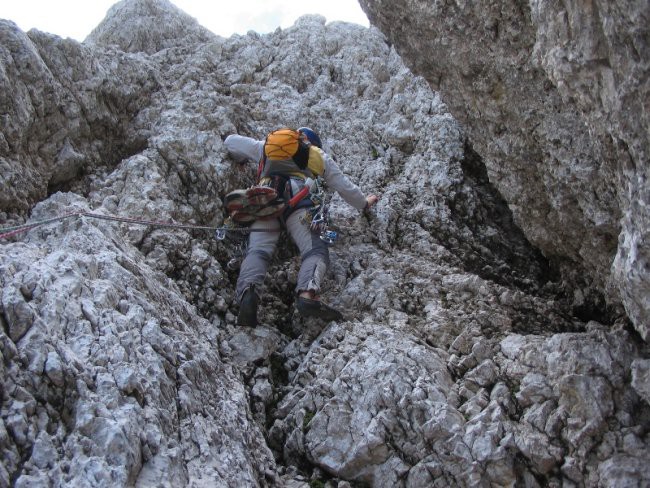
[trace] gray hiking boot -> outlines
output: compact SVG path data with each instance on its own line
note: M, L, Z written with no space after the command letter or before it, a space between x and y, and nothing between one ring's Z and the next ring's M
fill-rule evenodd
M314 317L329 321L338 321L343 319L342 313L335 309L325 304L319 300L315 300L303 297L298 297L296 303L297 311L304 317Z
M254 289L254 286L250 286L244 293L240 302L240 306L237 323L240 326L254 327L258 325L257 319L258 297Z

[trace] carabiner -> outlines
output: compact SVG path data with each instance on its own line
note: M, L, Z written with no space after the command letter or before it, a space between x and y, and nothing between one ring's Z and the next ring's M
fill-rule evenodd
M321 233L327 226L327 222L325 216L319 212L313 216L310 225L310 231L315 232Z
M328 230L324 230L320 235L320 239L327 243L328 244L334 244L334 243L338 238L338 234L336 231Z

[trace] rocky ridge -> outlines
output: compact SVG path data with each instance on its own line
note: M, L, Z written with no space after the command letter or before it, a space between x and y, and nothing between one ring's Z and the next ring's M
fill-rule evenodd
M335 196L330 207L343 241L334 246L325 299L346 310L346 321L328 324L301 320L292 309L297 262L291 247L280 250L269 272L258 329L244 330L234 327L232 246L213 239L211 232L132 225L79 216L41 227L0 243L2 389L0 486L349 486L353 482L386 487L525 485L623 486L648 483L650 388L648 349L624 316L586 317L577 312L574 289L561 279L556 265L530 244L458 122L424 79L413 76L380 31L305 16L290 29L223 39L209 33L165 0L128 0L114 5L104 22L81 44L0 21L2 134L0 149L3 223L33 222L80 211L217 227L224 221L221 199L229 190L252 184L254 168L240 168L226 155L221 140L232 132L258 137L281 125L309 125L319 130L346 173L365 190L383 196L373 216L360 216Z

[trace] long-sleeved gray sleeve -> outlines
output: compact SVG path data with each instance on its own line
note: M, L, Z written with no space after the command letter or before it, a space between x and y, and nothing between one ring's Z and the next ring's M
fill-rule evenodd
M363 210L366 206L366 201L365 196L358 186L353 183L349 179L340 169L337 163L325 152L324 157L325 162L324 179L327 185L339 193L346 202L358 210Z
M224 144L229 153L238 161L241 162L249 161L254 163L258 163L262 157L264 145L264 141L260 141L252 138L235 134L231 134L225 139Z

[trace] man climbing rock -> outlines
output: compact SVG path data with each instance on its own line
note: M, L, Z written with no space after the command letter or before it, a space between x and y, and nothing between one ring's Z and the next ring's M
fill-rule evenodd
M303 127L297 130L283 129L273 132L263 141L235 134L227 136L225 145L230 154L241 163L249 161L259 163L257 185L252 189L236 194L226 205L236 209L241 221L252 221L248 250L242 263L236 289L236 293L240 306L238 326L257 326L258 290L263 281L280 236L280 231L283 225L299 249L302 261L298 277L296 306L301 315L307 317L318 317L325 320L340 320L342 316L340 312L322 302L318 296L329 262L329 247L314 230L308 216L315 204L309 196L310 184L320 176L328 187L338 192L345 201L362 212L374 205L378 199L376 195L365 196L361 190L344 175L334 160L323 150L320 136L310 128ZM249 209L254 207L258 211L248 214Z

